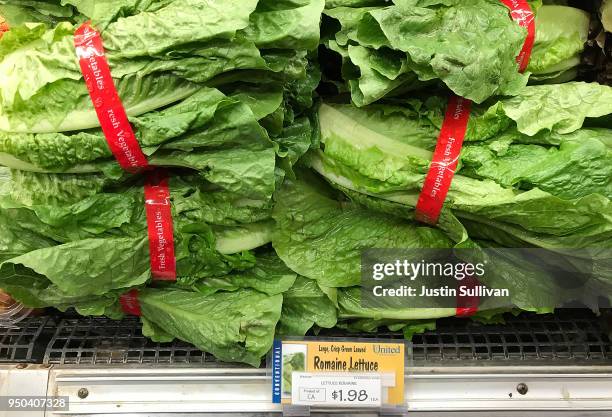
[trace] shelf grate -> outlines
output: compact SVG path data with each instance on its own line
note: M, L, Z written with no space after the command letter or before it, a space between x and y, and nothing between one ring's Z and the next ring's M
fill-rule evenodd
M435 330L417 334L412 337L412 358L416 364L450 364L465 365L470 362L523 363L537 361L554 364L573 364L586 361L590 363L600 362L612 363L612 343L606 329L612 326L605 324L605 317L598 317L586 310L570 309L558 311L554 314L543 314L523 313L518 316L507 314L501 324L482 324L473 320L450 318L437 320ZM381 331L371 334L349 334L353 337L382 339L403 338L402 333ZM333 330L320 333L330 337L346 337L346 334Z
M438 321L436 330L413 335L412 354L415 364L453 364L462 365L474 362L485 365L492 362L557 364L594 363L610 363L612 359L612 345L604 317L598 317L587 311L579 310L567 310L548 315L524 314L517 316L507 315L503 324L480 324L471 320L450 318ZM18 324L18 328L0 329L0 362L40 362L48 364L81 365L144 364L169 365L193 364L203 366L232 367L237 365L217 362L212 355L206 354L186 342L156 343L142 335L140 321L132 316L119 321L98 317L64 317L30 317ZM334 331L321 331L320 336L330 337L391 338L404 338L400 332L386 332L359 334Z
M63 319L59 322L45 353L44 363L51 364L79 365L128 364L168 364L166 365L216 363L211 355L206 354L188 343L176 340L170 343L156 343L142 335L140 321L132 316L119 321L96 317L87 318Z
M483 325L476 322L456 319L440 320L435 331L413 336L413 354L415 361L429 362L468 361L506 361L510 360L525 361L612 361L612 345L602 319L582 310L568 310L555 314L541 315L525 313L517 317L511 316L506 318L504 324Z
M49 317L29 317L18 323L6 328L0 328L0 363L20 363L24 362L28 363L39 362L42 358L45 346L44 335L45 329L47 329L51 322Z

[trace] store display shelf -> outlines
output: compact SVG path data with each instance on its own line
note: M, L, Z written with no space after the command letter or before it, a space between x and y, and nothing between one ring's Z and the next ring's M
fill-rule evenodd
M70 402L70 411L26 413L27 417L127 415L133 416L220 415L265 415L283 411L271 403L271 385L267 370L217 362L214 358L183 342L155 343L141 335L138 320L133 318L117 321L100 318L50 317L28 319L19 324L22 334L16 329L0 330L0 377L7 383L0 385L0 395L16 395L35 392L50 396L67 396ZM612 415L612 349L605 317L578 310L570 310L553 315L524 314L518 317L507 317L504 324L483 325L467 320L441 320L437 330L414 336L406 372L407 411L412 415L475 415L495 411L497 416L513 415L521 410L530 410L529 415L552 415L601 416ZM395 333L355 334L359 337L400 338ZM354 410L347 415L374 413L366 410ZM333 411L312 409L313 414ZM9 413L9 417L22 417L17 413Z

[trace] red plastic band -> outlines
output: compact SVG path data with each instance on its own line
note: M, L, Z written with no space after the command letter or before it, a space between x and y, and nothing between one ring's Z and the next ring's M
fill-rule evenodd
M144 189L146 213L148 228L151 269L153 280L176 281L176 263L174 247L172 214L171 212L170 193L167 174L164 170L158 169L147 174L147 178Z
M0 17L0 37L1 39L4 33L9 31L10 29L10 27L8 23L1 14Z
M135 136L120 98L114 84L106 57L101 36L99 32L92 28L90 22L86 22L77 29L74 36L74 43L80 66L83 75L99 120L102 129L110 149L121 167L128 172L136 172L148 166L147 160Z
M4 23L0 23L0 38L2 37L4 33L9 31L9 27L8 24Z
M438 138L432 161L416 206L415 218L419 221L434 225L437 223L454 175L458 162L470 115L471 101L467 99L453 95L449 100L444 121ZM477 311L478 300L461 298L457 297L457 304L456 315L462 317L473 315Z
M456 317L468 317L474 315L478 310L479 302L479 298L477 295L473 296L468 296L460 295L463 293L459 292L456 299ZM475 289L479 285L479 281L474 277L470 276L461 281L461 285L468 289Z
M519 70L522 74L527 68L531 55L535 41L536 32L535 21L535 16L531 8L526 0L501 0L510 10L512 19L517 22L519 26L527 28L528 33L521 51L517 57L517 61L519 64Z
M142 314L140 306L138 299L139 293L137 289L133 289L119 297L119 301L123 311L127 314L132 315L139 316L143 315Z
M433 225L437 223L457 166L469 118L471 106L471 101L454 95L450 97L445 116L433 156L431 164L416 206L416 220Z

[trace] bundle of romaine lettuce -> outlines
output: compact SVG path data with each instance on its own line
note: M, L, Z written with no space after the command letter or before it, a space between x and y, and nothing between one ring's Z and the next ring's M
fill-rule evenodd
M593 83L572 82L558 85L529 86L516 97L490 101L473 107L460 160L439 221L439 226L456 242L464 242L468 237L489 239L509 247L533 246L549 249L610 247L612 238L612 131L609 127L612 113L612 88ZM309 155L307 163L333 185L344 191L353 199L369 207L411 219L429 166L446 107L446 98L428 97L422 100L408 99L358 108L349 104L324 103L319 110L321 147Z
M339 327L352 331L371 332L384 325L394 331L402 330L408 338L415 332L435 327L435 319L454 316L457 308L434 297L382 297L374 300L363 291L362 254L370 248L406 250L414 257L417 250L426 252L430 249L454 248L459 246L438 229L414 223L397 216L371 209L346 198L310 173L299 171L298 180L288 179L277 192L273 216L277 224L272 237L274 249L287 266L297 273L314 280L327 291L334 289L337 295ZM480 281L490 288L509 288L510 296L503 300L497 298L480 301L474 320L490 320L507 311L529 310L542 313L551 311L579 294L575 288L569 288L551 271L542 269L542 264L536 259L505 257L496 257ZM470 249L472 254L478 254L480 248L491 248L491 241L481 239L464 242L463 246ZM583 301L596 307L595 298L610 293L609 281L605 292L583 293Z
M284 100L281 89L268 91L255 87L245 87L229 96L213 88L201 87L198 91L181 101L159 111L150 112L138 117L130 118L138 139L152 165L178 167L198 172L202 180L233 193L252 198L269 199L274 189L275 177L275 160L279 145L271 140L267 130L262 125L266 124L265 118L277 110ZM72 188L66 191L75 193L79 191L76 186L80 181L82 193L96 192L100 185L127 181L132 176L122 171L109 149L103 133L98 130L44 133L37 134L6 132L0 132L0 164L25 172L19 175L26 181L27 173L63 173L55 182L52 176L39 176L60 186L66 185L66 178L75 177ZM276 133L278 141L283 141L282 120ZM308 123L308 119L299 119L299 123Z
M539 1L529 2L536 14L536 40L526 74L519 74L516 60L528 32L511 19L509 10L500 0L448 1L399 0L327 0L322 32L322 43L330 50L340 55L342 64L339 80L336 67L329 71L331 78L345 83L355 105L363 106L383 98L442 83L457 94L479 103L494 95L516 95L529 81L536 82L564 82L574 78L589 31L589 14L581 10L565 6L550 5L542 6Z
M516 97L489 101L473 107L459 164L437 226L445 232L454 246L477 245L482 247L541 248L564 256L564 262L578 269L592 268L590 285L599 288L600 294L610 293L612 233L612 132L610 123L612 111L612 87L576 82L557 85L530 86ZM444 116L447 98L433 97L400 100L358 108L350 104L323 103L319 109L320 149L308 153L305 163L356 204L382 214L413 220L415 208ZM511 300L511 305L528 310L543 311L562 304L572 296L554 283L555 275L542 281L539 267L520 269L521 260L516 260L492 279L516 285L519 296ZM273 238L275 247L283 260L297 272L313 279L318 277L297 262L303 249L298 244L307 226L296 228L286 222L283 228L285 241ZM357 285L359 263L353 252L353 266L342 266L354 274L327 274L342 277L341 286ZM359 310L360 291L355 289L351 296L353 309L364 318L372 313ZM378 245L385 247L407 247L386 235ZM307 263L312 266L315 259L332 264L321 252ZM363 231L381 230L378 226L364 224ZM590 292L584 301L597 309ZM336 241L351 242L352 237L336 237ZM552 287L536 290L543 281ZM313 229L327 238L330 233L321 232L321 227ZM436 247L425 241L420 248ZM280 216L278 199L274 216ZM320 247L322 237L312 238ZM317 270L324 270L323 266L314 264ZM291 219L305 218L294 214ZM422 315L423 309L413 314Z
M307 56L318 45L320 16L324 0L285 1L253 0L239 2L191 0L178 0L162 2L120 2L108 1L69 1L80 13L91 18L101 33L115 83L136 131L137 138L152 165L192 168L201 172L205 179L214 183L221 177L226 186L257 188L264 182L270 195L274 153L280 147L272 141L297 120L301 112L311 105L313 91L318 82L318 73ZM42 23L12 26L0 42L0 164L20 170L61 173L100 173L106 177L117 179L123 175L107 147L80 71L73 43L76 26L69 22L62 22L52 27ZM236 177L258 176L258 185Z
M34 307L74 308L83 315L105 315L118 318L122 315L117 297L133 288L140 288L140 305L142 310L143 332L155 340L164 341L177 337L190 342L223 360L244 362L256 365L270 347L277 326L280 334L304 335L312 326L331 327L336 324L336 309L333 302L334 291L323 292L314 281L298 276L263 246L270 242L273 228L269 203L237 197L225 191L207 188L193 176L172 176L170 180L177 274L176 283L151 283L147 228L143 204L143 187L139 180L117 188L106 189L72 204L48 203L34 199L36 193L26 196L27 204L19 203L19 185L13 188L11 180L4 178L0 204L0 224L4 233L0 236L0 286L23 304ZM49 186L49 178L57 175L37 174L41 186ZM68 187L68 180L60 185Z
M310 119L300 114L311 105L319 73L310 68L308 53L318 45L322 0L237 2L190 0L123 2L107 1L63 1L90 19L101 32L114 80L139 142L152 165L175 168L171 182L179 276L195 278L216 275L253 265L254 258L248 251L269 242L269 213L272 193L286 171L310 147ZM143 177L123 173L110 152L81 75L73 43L74 24L66 21L53 26L43 23L27 23L12 27L0 41L0 164L13 169L3 186L2 220L7 226L2 258L5 263L26 266L66 291L77 282L108 282L90 290L98 294L143 283L149 279L146 227L142 189ZM96 265L86 259L102 252L107 258ZM27 245L19 236L25 232L34 235ZM33 264L48 257L65 261ZM123 261L127 268L120 273L113 268ZM272 22L283 29L270 32Z
M17 270L21 280L26 275L44 279L54 284L58 290L72 296L103 295L110 291L121 290L150 281L149 248L142 177L127 184L102 190L73 203L45 202L31 199L36 193L26 196L26 204L19 199L24 188L13 182L5 182L0 200L0 221L3 225L2 244L0 250L0 280L13 279ZM201 183L197 177L172 175L169 183L171 199L177 273L178 279L198 279L225 274L235 269L241 270L254 266L256 259L251 251L269 242L271 237L270 201L242 198L224 190L212 189ZM40 181L37 185L45 187L49 185L49 174L38 174ZM60 181L62 187L69 188L70 181Z

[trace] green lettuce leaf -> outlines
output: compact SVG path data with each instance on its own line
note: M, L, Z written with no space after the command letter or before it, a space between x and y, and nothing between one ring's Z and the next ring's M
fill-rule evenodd
M190 342L203 351L211 353L221 360L229 362L242 362L255 366L259 366L261 359L271 348L274 336L274 329L280 317L283 299L282 295L267 295L253 290L243 289L231 292L221 292L209 295L205 295L195 292L166 289L147 289L139 291L139 301L143 317L147 322L155 324L155 328L163 329L166 342L169 335ZM145 328L145 335L151 335L151 326Z
M245 271L237 271L230 274L216 277L211 277L204 280L199 280L181 279L178 283L178 285L189 288L204 294L211 294L221 291L235 291L242 288L250 288L269 295L283 294L291 288L296 280L297 275L292 271L272 252L257 256L256 265Z
M303 336L315 325L319 328L331 328L336 325L337 317L336 307L326 294L321 290L316 281L299 276L292 287L283 294L283 305L281 317L277 330L277 334L291 336Z
M344 287L358 285L361 277L360 262L361 251L370 248L396 248L451 247L453 243L441 232L432 228L415 226L398 218L391 217L366 210L356 205L340 202L330 197L325 190L325 186L314 181L310 182L287 180L275 196L276 204L272 213L277 225L272 242L279 257L293 270L299 274L311 279L315 279L321 287Z

